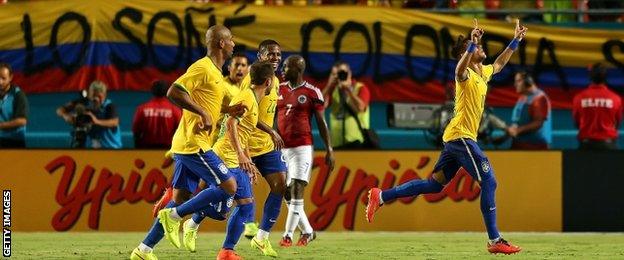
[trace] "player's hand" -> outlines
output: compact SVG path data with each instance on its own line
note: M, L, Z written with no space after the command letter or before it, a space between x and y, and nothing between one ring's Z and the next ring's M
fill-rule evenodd
M258 175L260 174L258 169L257 169L252 161L247 156L243 155L239 155L239 164L240 168L244 170L249 176L252 184L257 184Z
M476 18L472 21L474 21L474 27L472 31L471 32L471 40L474 44L478 44L480 41L484 33L483 29L479 28L477 19Z
M516 19L516 24L515 28L514 37L515 38L519 40L522 40L526 35L528 28L522 25L520 25L520 23L519 19Z
M332 149L328 149L325 158L325 163L329 168L329 172L331 173L334 169L335 165L335 161L334 154Z
M195 133L199 133L202 131L206 131L209 136L213 128L212 127L213 123L211 117L204 113L205 114L200 115L200 121L198 121L194 129Z
M506 130L507 134L512 137L517 137L518 133L518 127L515 125L513 125L509 127Z
M237 103L237 104L230 106L228 106L226 110L228 115L232 117L242 117L244 114L248 109L245 105L241 103Z
M271 137L274 143L276 151L277 150L281 150L285 145L283 140L279 134L274 130L272 130L270 134Z

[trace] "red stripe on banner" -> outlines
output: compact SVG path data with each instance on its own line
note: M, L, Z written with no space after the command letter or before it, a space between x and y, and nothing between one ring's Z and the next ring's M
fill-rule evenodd
M359 80L368 86L370 91L372 100L376 101L391 102L433 103L443 103L446 99L446 90L442 83L438 81L433 81L421 84L417 83L407 77L381 84L375 84L371 78L360 78ZM500 107L513 107L519 96L516 92L514 86L500 86L491 88L487 97L487 104L491 106ZM560 87L543 87L542 89L546 92L550 99L552 108L563 109L571 109L574 95L583 89L573 89L568 91L564 90ZM310 79L310 83L322 89L326 85L326 81L317 81ZM454 89L454 83L451 81L449 87L452 92Z
M79 91L86 88L93 80L100 80L107 84L110 90L124 90L147 91L151 88L151 82L157 79L161 79L172 82L185 71L180 70L164 73L156 68L146 68L128 71L121 71L111 65L97 66L83 67L72 74L68 74L60 68L49 69L27 77L22 72L16 72L13 81L28 93L42 93ZM370 76L359 79L369 87L371 95L373 101L392 102L437 103L442 103L446 100L445 88L439 81L433 81L421 84L406 77L376 85ZM515 104L518 96L513 87L496 87L491 89L488 95L487 103L492 106L510 107ZM566 91L559 87L544 87L545 92L550 96L552 108L558 108L571 109L572 101L574 94L578 93L579 89ZM308 79L310 83L320 88L325 87L326 81ZM453 90L453 84L449 88Z
M18 85L28 93L42 93L79 91L88 87L91 82L95 80L99 80L107 84L109 90L133 90L146 91L150 90L152 81L161 79L172 82L185 71L179 70L165 73L153 67L127 71L121 71L112 65L106 66L89 66L81 67L78 71L68 74L60 68L56 68L48 69L42 72L27 76L20 72L15 73L13 82Z

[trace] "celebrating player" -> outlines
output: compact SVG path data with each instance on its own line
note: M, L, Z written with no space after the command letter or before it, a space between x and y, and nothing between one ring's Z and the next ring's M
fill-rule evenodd
M302 228L302 233L297 243L298 246L305 246L316 237L308 220L304 210L303 196L305 187L309 182L313 156L311 120L313 114L326 148L325 162L332 171L334 164L334 157L328 130L324 115L324 102L322 92L317 88L302 79L305 68L305 60L300 55L291 55L284 61L283 74L286 82L280 84L278 106L278 130L284 141L285 147L283 151L288 166L287 179L287 191L285 195L289 210L284 233L280 245L284 247L291 247L294 229L300 224Z
M264 256L269 256L276 257L277 253L272 247L269 240L269 234L279 215L284 192L286 188L285 181L286 165L280 150L283 146L283 141L279 135L273 128L278 96L279 79L274 75L270 89L270 93L267 96L263 97L259 104L259 120L256 128L252 133L252 137L249 142L249 151L253 162L269 185L270 191L264 205L263 215L258 232L251 240L251 246L260 250ZM281 47L276 41L268 39L261 42L258 49L258 60L268 62L272 64L274 70L277 70L281 61ZM243 81L241 89L249 88L250 84L250 77L248 76ZM247 222L253 222L250 217Z
M414 196L421 194L440 192L446 184L453 178L461 166L481 185L481 209L489 239L487 248L490 253L498 253L511 254L519 252L521 248L511 244L500 236L496 223L495 189L497 185L494 173L487 158L477 144L477 132L484 107L487 90L487 83L493 75L501 71L526 34L527 28L516 22L514 38L492 65L482 65L486 56L479 42L484 32L478 25L475 18L475 25L468 40L460 36L453 50L453 56L459 59L455 73L456 86L455 91L455 115L446 128L443 135L444 147L429 179L423 180L413 180L393 188L382 191L378 188L372 188L369 192L369 200L366 209L366 217L369 222L373 221L374 214L384 203L398 198Z
M196 195L196 200L185 203L178 211L160 211L159 220L155 221L143 242L131 253L131 259L156 259L152 249L162 238L165 233L159 221L164 221L162 212L182 215L203 210L223 202L231 199L237 188L236 180L232 176L223 163L211 149L210 132L214 130L213 120L219 117L225 89L221 86L222 78L220 69L227 58L232 55L234 44L230 30L220 25L216 25L209 28L206 33L207 55L191 65L183 75L177 79L169 90L167 96L183 109L183 114L179 125L173 137L171 150L174 154L173 200L167 204L165 208L171 208L181 204L189 198L192 192L196 190L199 179L215 186L204 190ZM177 230L167 230L168 236L179 236ZM179 246L179 239L173 245Z
M226 237L221 250L216 259L242 259L234 252L234 247L237 243L244 229L244 222L251 213L253 197L250 182L256 182L258 171L253 164L246 150L252 132L256 127L258 119L258 101L267 94L274 74L271 64L263 61L252 65L250 70L251 80L251 86L232 99L231 105L239 104L249 108L241 117L228 117L225 124L225 134L214 144L213 149L218 156L223 159L230 173L236 177L237 187L234 199L237 203L228 221ZM159 216L164 227L166 236L173 244L178 243L177 230L181 217L185 216L180 209L200 198L202 192L187 202L175 208L160 210ZM173 231L171 236L168 235L171 229ZM226 206L231 206L231 200Z

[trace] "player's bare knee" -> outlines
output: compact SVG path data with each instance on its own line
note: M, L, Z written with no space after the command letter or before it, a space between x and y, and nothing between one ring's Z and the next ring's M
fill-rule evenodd
M271 193L284 195L286 191L286 187L285 174L281 173L275 173L267 176L267 180L270 187L270 191Z
M220 186L224 191L230 195L234 195L236 192L237 188L237 184L235 178L232 177L226 181L221 183Z
M286 187L286 191L284 193L284 198L286 201L290 201L292 198L293 185L291 185Z
M172 198L175 203L179 205L190 199L191 193L189 191L181 189L173 189L173 194Z
M293 195L295 199L303 199L304 194L304 190L307 184L305 181L295 179L294 181L293 179L294 184L293 185Z

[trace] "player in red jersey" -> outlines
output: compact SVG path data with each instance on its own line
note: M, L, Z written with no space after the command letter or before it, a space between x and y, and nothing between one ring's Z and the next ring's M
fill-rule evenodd
M319 89L303 80L303 73L305 69L305 60L300 55L291 55L284 61L283 74L286 82L280 83L278 103L278 129L286 147L282 151L287 163L288 170L286 182L288 186L285 196L288 204L288 213L284 235L279 244L284 247L291 246L294 229L299 225L302 232L297 246L305 246L316 237L304 211L303 196L305 186L309 183L313 155L311 121L313 114L316 119L317 125L326 148L325 162L333 171L334 157L328 130L324 115L324 102L322 93Z

